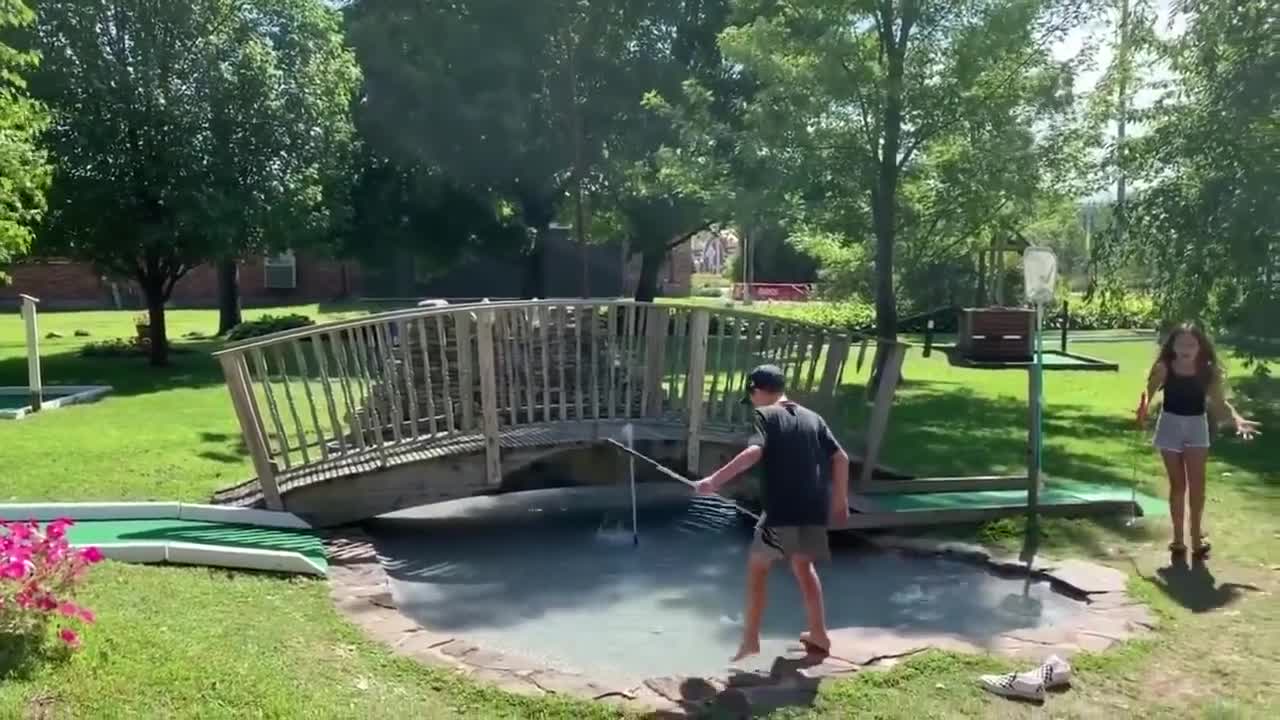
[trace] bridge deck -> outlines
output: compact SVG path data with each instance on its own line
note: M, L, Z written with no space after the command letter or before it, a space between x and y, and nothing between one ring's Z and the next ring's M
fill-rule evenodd
M422 438L416 445L402 443L384 449L385 457L374 448L291 470L285 470L275 475L282 494L294 489L317 483L352 477L388 468L485 453L485 438L481 432ZM636 442L656 441L677 442L686 440L687 426L678 419L650 419L561 422L505 428L498 439L502 450L563 447L567 449L597 443L610 438L622 440L625 426L631 424ZM214 494L213 503L237 506L261 505L263 495L256 479L234 486ZM743 433L724 428L703 428L700 434L702 440L729 444L743 441Z

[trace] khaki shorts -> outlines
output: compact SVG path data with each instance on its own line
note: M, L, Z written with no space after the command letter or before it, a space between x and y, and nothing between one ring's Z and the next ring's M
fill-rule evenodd
M798 555L806 556L815 561L827 561L831 558L827 526L806 525L804 526L782 526L767 528L757 528L751 548L752 553L775 559L788 558ZM764 536L767 531L778 547L768 542Z

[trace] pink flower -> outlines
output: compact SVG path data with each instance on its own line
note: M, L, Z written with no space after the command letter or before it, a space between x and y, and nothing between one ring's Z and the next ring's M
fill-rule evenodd
M56 613L68 619L89 624L97 619L92 611L79 605L74 599L75 590L86 574L89 566L103 560L103 554L98 547L72 549L65 534L73 522L63 518L46 524L35 522L0 522L0 626L15 623L20 627L43 627L47 617ZM83 641L74 629L58 627L60 641L72 648L79 648Z
M105 559L104 556L99 548L95 546L90 546L80 551L80 557L85 561L91 564L95 564L101 562Z
M60 639L69 647L74 648L78 648L80 644L80 639L77 633L73 630L69 628L61 628L59 632Z
M50 523L46 527L46 538L53 540L58 540L64 538L66 534L66 528L73 524L70 519L61 518Z
M0 566L0 579L6 579L19 580L25 577L27 570L26 563L22 560L16 558Z

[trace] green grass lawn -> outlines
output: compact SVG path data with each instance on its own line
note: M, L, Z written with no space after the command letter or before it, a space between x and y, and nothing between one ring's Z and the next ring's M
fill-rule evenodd
M325 582L195 568L142 567L108 563L94 571L84 596L101 620L88 633L84 651L68 659L0 670L0 717L588 718L617 716L608 706L514 697L414 663L364 640L330 608ZM1200 586L1167 586L1156 571L1166 563L1167 520L1149 519L1133 530L1116 521L1051 521L1046 528L1047 553L1098 558L1134 575L1133 590L1153 603L1163 624L1151 638L1102 655L1080 658L1078 686L1040 709L987 697L972 684L977 673L1008 667L1002 660L929 653L889 671L826 685L815 706L778 711L776 718L1040 717L1265 717L1280 701L1280 605L1272 595L1280 584L1280 445L1270 436L1280 420L1280 380L1250 378L1238 359L1232 363L1242 407L1265 423L1266 437L1249 445L1222 437L1211 460L1208 523L1215 545L1211 582ZM206 500L212 491L252 476L209 339L182 336L212 331L217 315L207 311L173 311L168 326L180 349L171 368L154 371L140 358L89 359L76 354L84 342L132 335L132 312L44 313L40 328L66 337L42 342L45 384L110 384L116 390L102 402L37 415L21 422L0 421L0 497L5 501L128 499ZM952 369L940 355L924 360L913 350L893 416L884 462L915 472L937 474L1016 472L1024 463L1026 373ZM1154 349L1148 341L1081 344L1075 350L1117 361L1121 372L1048 374L1045 467L1050 477L1127 484L1136 476L1142 490L1163 495L1161 471L1153 454L1142 447L1129 419ZM26 373L19 317L0 314L0 385L24 385ZM1004 521L947 533L1014 547L1020 535L1020 521ZM868 409L852 363L840 398L848 426L857 429ZM288 309L318 316L318 307Z

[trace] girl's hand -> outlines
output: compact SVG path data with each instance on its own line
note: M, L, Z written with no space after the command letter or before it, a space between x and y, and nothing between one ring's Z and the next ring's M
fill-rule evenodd
M1146 424L1148 413L1148 407L1147 394L1144 392L1141 396L1139 405L1136 411L1136 421L1139 429L1143 428Z
M1261 423L1238 417L1235 420L1235 428L1237 436L1245 440L1251 440L1253 437L1261 435L1259 429Z

